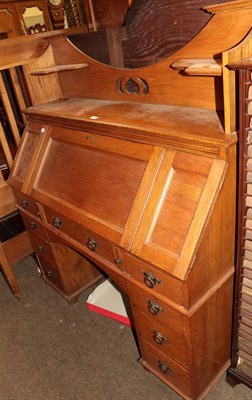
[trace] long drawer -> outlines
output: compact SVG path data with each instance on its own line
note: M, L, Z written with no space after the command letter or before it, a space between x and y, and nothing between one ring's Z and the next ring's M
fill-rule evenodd
M76 241L80 244L87 250L94 253L112 264L116 265L117 259L114 249L112 244L108 242L99 236L88 230L84 227L61 214L47 207L44 207L44 211L47 223L56 230L62 232L63 234Z

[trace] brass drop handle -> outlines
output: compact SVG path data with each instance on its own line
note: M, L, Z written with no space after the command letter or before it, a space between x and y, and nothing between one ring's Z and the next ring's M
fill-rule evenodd
M95 239L89 238L88 238L87 242L87 246L89 249L90 250L94 252L95 251L99 248L99 243L94 240Z
M27 199L23 199L21 202L22 207L26 209L29 207L29 201Z
M34 221L30 221L30 226L32 230L35 230L37 226L36 222Z
M45 252L45 248L44 250L43 246L39 245L38 247L38 251L42 254Z
M63 226L63 222L57 217L53 218L53 224L55 228L59 229Z
M166 374L171 373L171 370L167 364L160 360L158 360L158 366L160 370L163 374Z
M122 259L118 258L114 260L116 266L120 265L122 261L120 260Z
M54 276L53 275L53 271L49 270L47 272L47 276L50 277Z
M158 315L159 314L164 312L164 309L158 305L155 301L153 301L146 299L146 300L148 303L148 311L154 316Z
M159 332L158 332L154 330L153 331L153 339L157 344L162 345L167 342L167 338Z
M142 270L141 272L144 276L144 282L147 287L151 289L153 289L153 288L161 283L161 281L153 275L151 271L147 272L146 272Z

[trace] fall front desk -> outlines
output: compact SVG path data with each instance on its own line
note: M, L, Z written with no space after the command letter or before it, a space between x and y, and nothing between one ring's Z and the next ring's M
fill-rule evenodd
M233 273L233 250L234 178L235 136L225 136L215 112L199 110L197 118L193 109L184 110L180 107L156 106L153 119L153 106L97 100L69 99L33 107L28 110L28 122L10 179L15 191L17 202L27 229L45 281L72 303L83 290L101 277L94 263L116 281L130 298L141 351L141 362L184 397L195 399L229 366ZM181 133L190 118L194 121L194 137ZM176 134L166 134L169 117L176 118ZM151 144L128 140L135 135L150 135ZM129 124L119 129L116 124L122 114ZM206 144L202 131L210 135L213 130L215 135ZM203 127L206 116L209 122L207 128ZM166 145L153 143L159 139ZM117 131L120 138L113 136ZM148 122L144 127L143 119Z

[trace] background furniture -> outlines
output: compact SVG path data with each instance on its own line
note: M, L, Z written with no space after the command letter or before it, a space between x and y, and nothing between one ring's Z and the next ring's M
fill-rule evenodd
M48 7L50 16L52 21L53 27L55 29L63 29L64 27L65 14L64 7L64 0L48 0Z
M11 168L16 150L19 144L26 118L22 111L27 105L23 88L22 89L20 70L13 67L11 60L11 54L9 54L10 62L4 62L4 66L0 63L0 109L1 113L0 126L0 165L1 169L0 174L0 268L4 275L8 284L14 295L18 298L21 296L21 291L17 281L12 270L12 265L33 252L30 241L18 212L13 192L7 181L8 175ZM20 32L18 28L16 10L13 3L6 4L2 2L0 12L1 39L5 39L9 37L18 35ZM2 48L1 56L9 56Z
M15 115L16 108L10 104L13 100L12 94L16 94L16 107L22 107L25 105L18 79L17 71L13 68L6 69L5 63L5 71L0 72L0 93L1 103L3 106L2 121L0 121L1 167L0 180L0 268L4 275L9 286L16 297L20 297L21 293L20 288L17 282L11 267L14 263L25 257L33 251L27 234L24 229L22 222L19 217L15 199L11 188L8 184L6 180L9 171L13 163L13 158L15 153L15 149L18 145L20 140L20 133L17 121ZM9 82L11 82L14 91L10 92ZM23 115L23 122L27 121ZM8 129L4 129L5 122Z
M251 189L252 185L252 155L251 151L252 135L252 65L251 58L248 59L244 59L230 66L233 69L239 71L240 114L239 145L238 205L237 210L238 214L237 239L236 281L234 310L233 335L232 364L228 371L228 381L232 384L243 382L252 388L252 244L252 200L252 193Z
M12 0L6 1L0 0L0 27L9 30L8 37L11 37L21 35L25 35L33 33L37 33L43 31L51 30L52 26L48 11L47 6L46 0L34 0L18 1ZM29 13L30 9L37 10L37 13Z

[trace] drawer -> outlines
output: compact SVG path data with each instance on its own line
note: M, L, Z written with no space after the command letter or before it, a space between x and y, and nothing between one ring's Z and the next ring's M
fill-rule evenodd
M116 257L114 251L113 245L97 235L88 230L84 227L76 223L70 219L44 206L45 217L46 216L47 223L59 231L76 241L83 246L88 250L115 265L117 264Z
M161 324L168 327L178 334L182 336L184 335L184 316L176 310L169 306L164 302L158 299L153 295L146 291L139 288L132 284L130 286L131 300L134 306L143 313L148 316L152 318L153 322L156 321Z
M38 257L38 260L40 265L42 276L42 278L48 282L51 285L55 287L61 291L64 292L64 287L59 271L55 268L49 263L45 260L40 257Z
M176 362L160 351L159 351L154 347L144 340L141 340L140 344L141 350L141 354L142 358L166 383L179 392L184 394L190 397L191 392L190 383L190 379L189 374L183 367L179 366Z
M51 248L50 244L49 244L37 236L30 234L30 238L33 249L36 254L37 255L41 258L54 265L55 264L56 265L55 259Z
M147 287L153 291L153 293L157 293L162 295L183 306L183 289L182 282L165 273L154 267L138 259L127 253L123 254L123 268L127 273L138 281L142 283Z
M46 241L48 240L47 237L46 231L39 221L41 221L40 220L32 215L27 214L22 211L20 211L26 230L30 232L31 235L35 235Z
M138 334L144 339L159 350L168 355L169 357L174 359L178 362L186 366L188 365L187 354L187 350L185 338L177 333L167 325L163 325L153 318L147 316L138 311L134 313L134 318L136 322Z
M28 196L22 193L15 190L14 192L17 203L19 207L21 207L26 210L30 213L41 219L41 215L40 212L39 207L36 201Z

